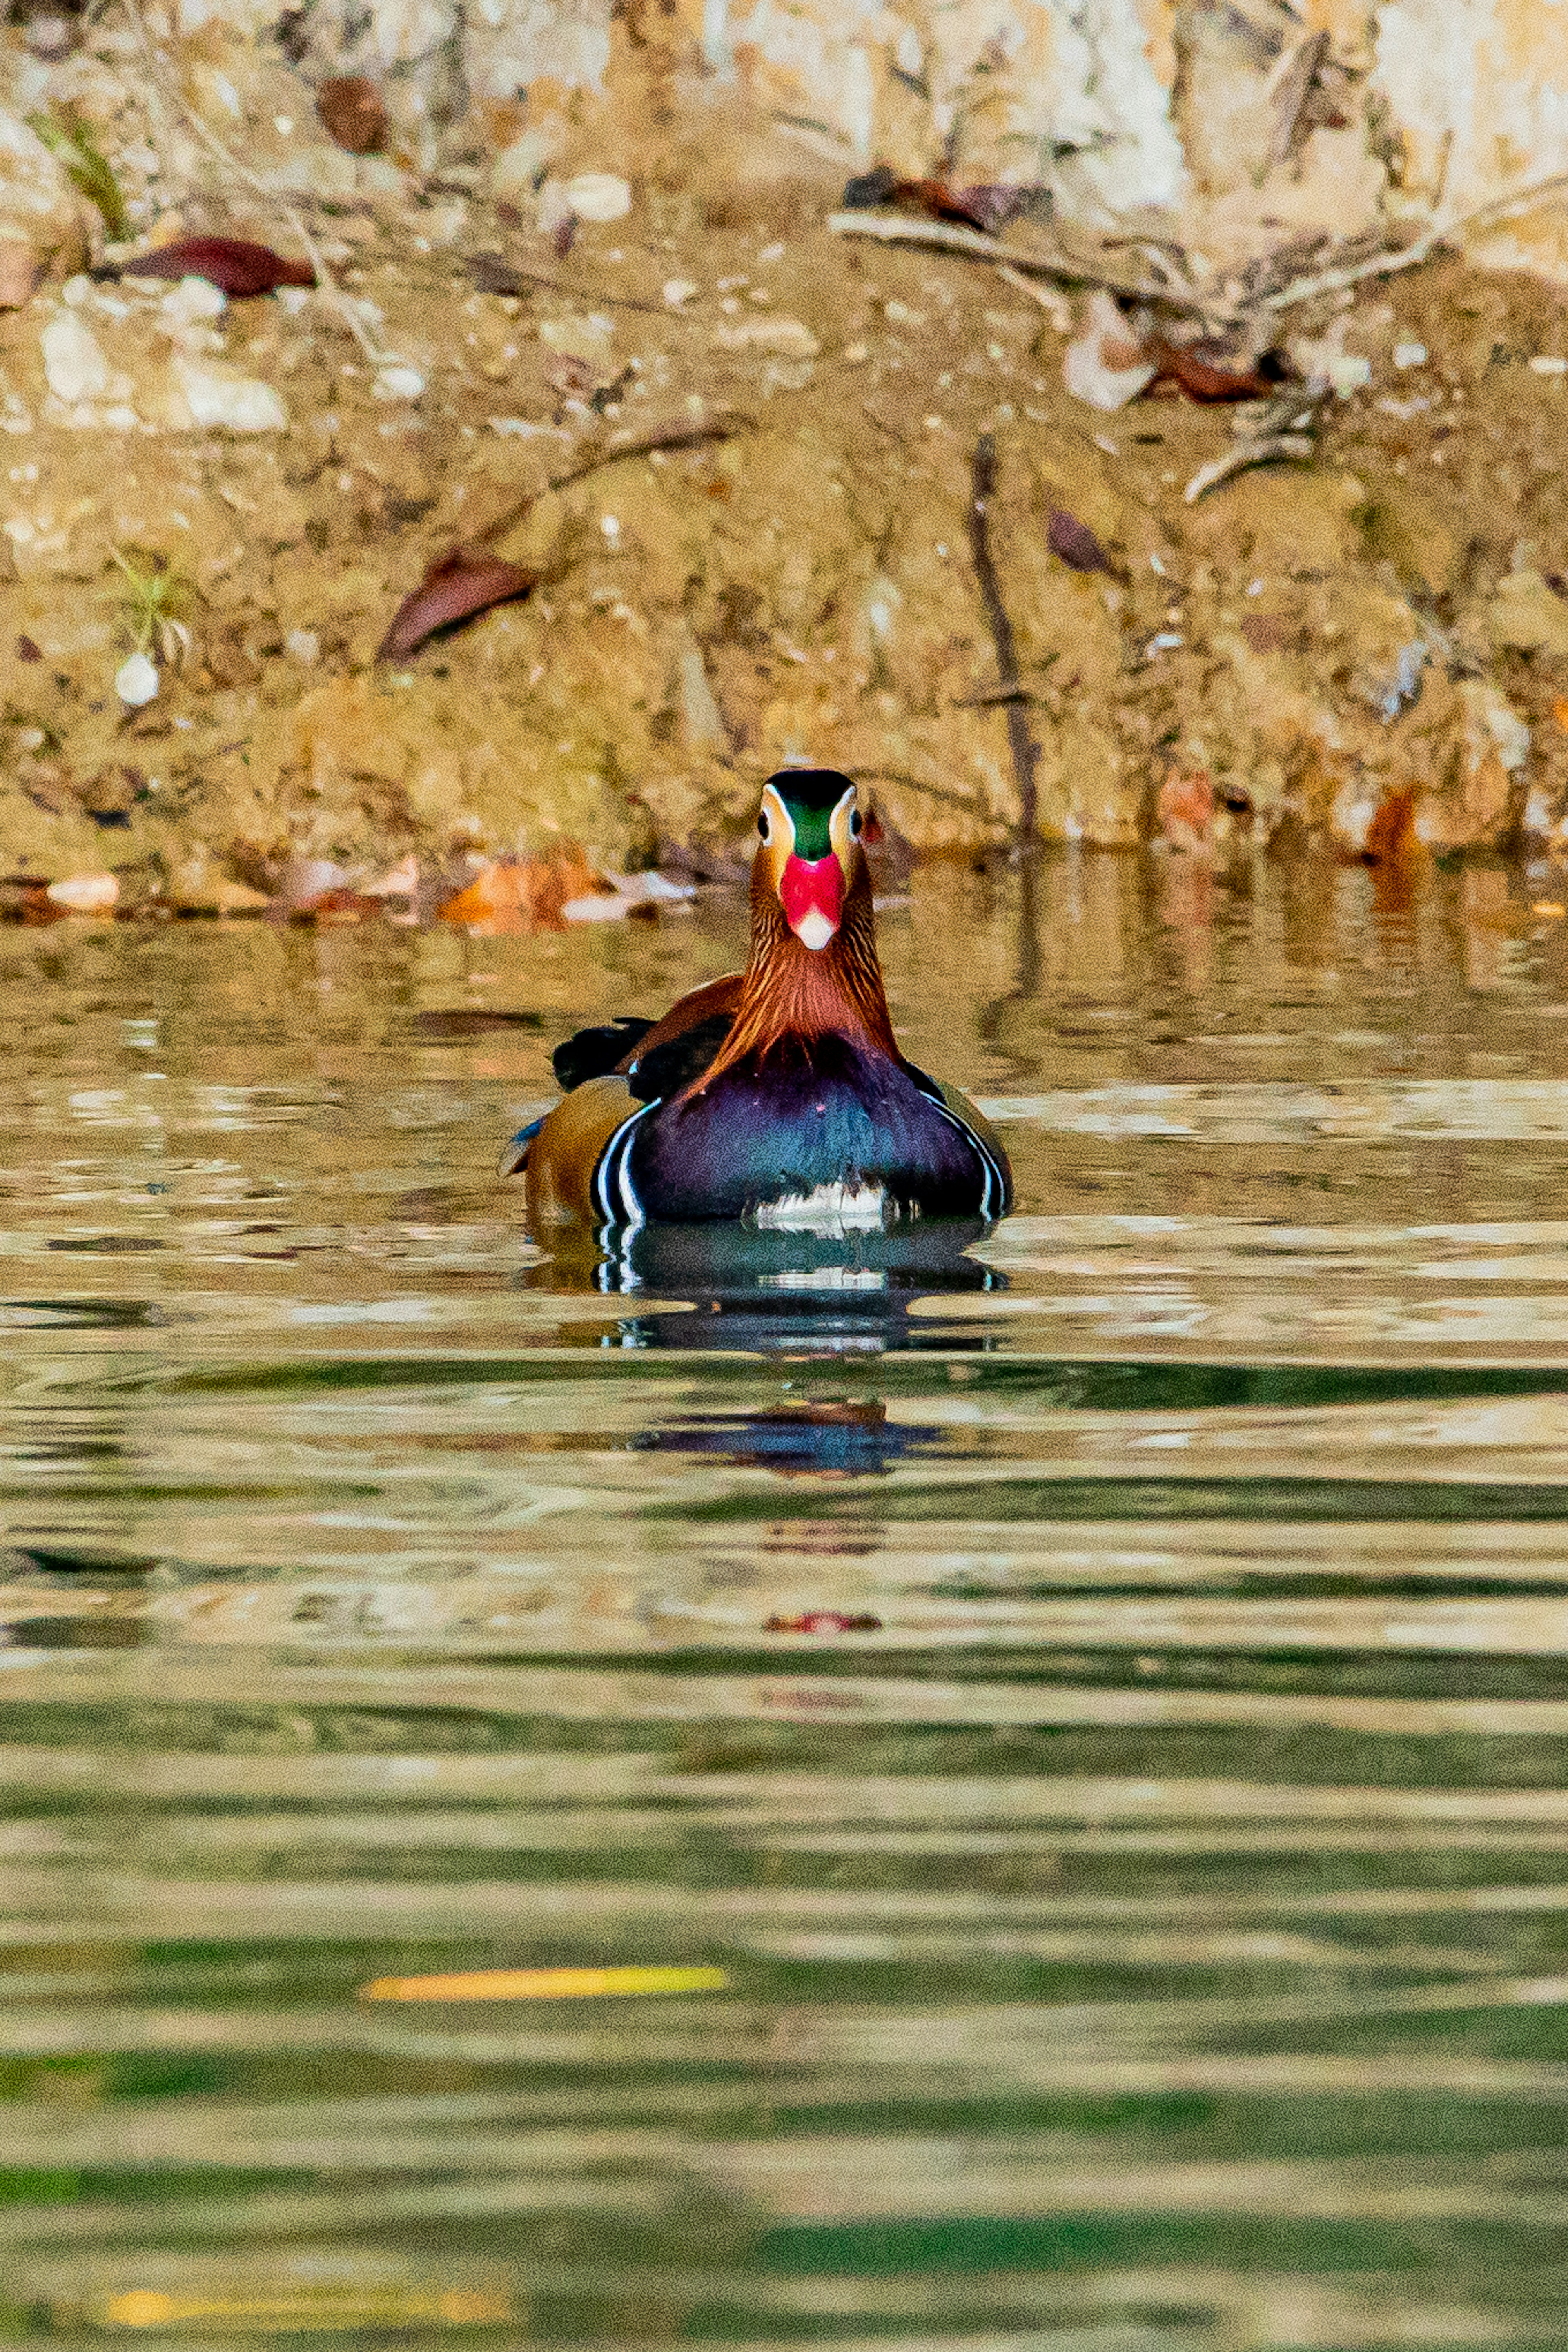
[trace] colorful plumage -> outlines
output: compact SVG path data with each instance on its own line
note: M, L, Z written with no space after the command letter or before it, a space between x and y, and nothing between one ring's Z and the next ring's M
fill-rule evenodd
M501 1171L525 1174L531 1225L572 1222L634 1229L647 1223L737 1220L783 1226L822 1220L871 1227L914 1216L997 1218L1012 1205L1012 1179L1005 1147L962 1094L926 1076L901 1055L892 1032L876 949L872 893L854 782L833 771L784 770L763 786L751 887L751 941L746 969L689 993L656 1023L629 1018L576 1034L553 1056L564 1098L508 1147Z

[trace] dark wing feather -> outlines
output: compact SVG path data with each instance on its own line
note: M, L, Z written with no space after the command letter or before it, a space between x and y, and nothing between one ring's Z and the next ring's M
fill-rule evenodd
M638 1016L618 1016L613 1023L583 1029L558 1045L552 1055L553 1073L563 1090L570 1091L589 1080L612 1074L656 1024L650 1020Z
M721 1011L637 1053L627 1074L632 1095L640 1101L669 1100L703 1076L729 1035L732 1022L731 1013Z

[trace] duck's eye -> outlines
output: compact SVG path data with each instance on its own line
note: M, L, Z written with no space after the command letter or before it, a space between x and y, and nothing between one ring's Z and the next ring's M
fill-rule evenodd
M771 836L772 828L769 815L765 810L760 814L757 824L757 831L763 842L767 843Z
M849 830L852 837L858 837L862 831L862 817L859 809L856 807L851 810L849 817Z

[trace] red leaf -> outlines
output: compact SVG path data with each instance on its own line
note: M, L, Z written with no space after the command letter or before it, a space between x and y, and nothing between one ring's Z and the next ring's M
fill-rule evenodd
M319 87L316 110L335 143L348 152L361 155L374 152L384 145L388 130L387 110L374 83L362 75L331 77Z
M764 1630L771 1633L818 1634L874 1632L881 1630L881 1621L875 1615L865 1613L852 1615L835 1611L811 1611L796 1616L774 1615L768 1620Z
M1162 341L1152 350L1157 365L1156 383L1174 383L1194 400L1207 403L1269 397L1279 386L1254 366L1233 364L1221 358L1205 355L1201 346L1172 344Z
M1096 534L1069 512L1058 507L1050 510L1047 526L1047 543L1050 550L1076 571L1110 573L1112 570L1110 560Z
M526 596L538 584L539 573L488 555L458 548L450 551L430 566L420 586L400 605L379 651L377 659L401 659L416 651L431 635L501 604Z
M192 276L204 278L232 297L249 297L269 292L281 286L314 287L316 280L313 268L306 261L286 259L267 247L244 239L194 235L175 240L125 264L123 275L174 279Z

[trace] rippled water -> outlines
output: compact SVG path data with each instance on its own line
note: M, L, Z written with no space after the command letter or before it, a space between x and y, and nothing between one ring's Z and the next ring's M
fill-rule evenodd
M1063 857L1037 887L929 873L883 919L890 993L910 1050L981 1096L1015 1153L1020 1213L984 1242L650 1237L618 1261L534 1249L489 1172L500 1136L549 1094L548 1045L578 1016L648 1009L736 960L741 911L536 940L198 926L0 932L9 1046L0 1137L5 1537L0 1687L0 2345L38 2342L819 2346L1132 2352L1568 2343L1568 943L1551 883L1479 870L1380 899L1365 874L1265 866L1241 888L1184 866ZM490 1969L705 1969L689 1992L511 1984L518 2000L365 1999L374 1981Z

